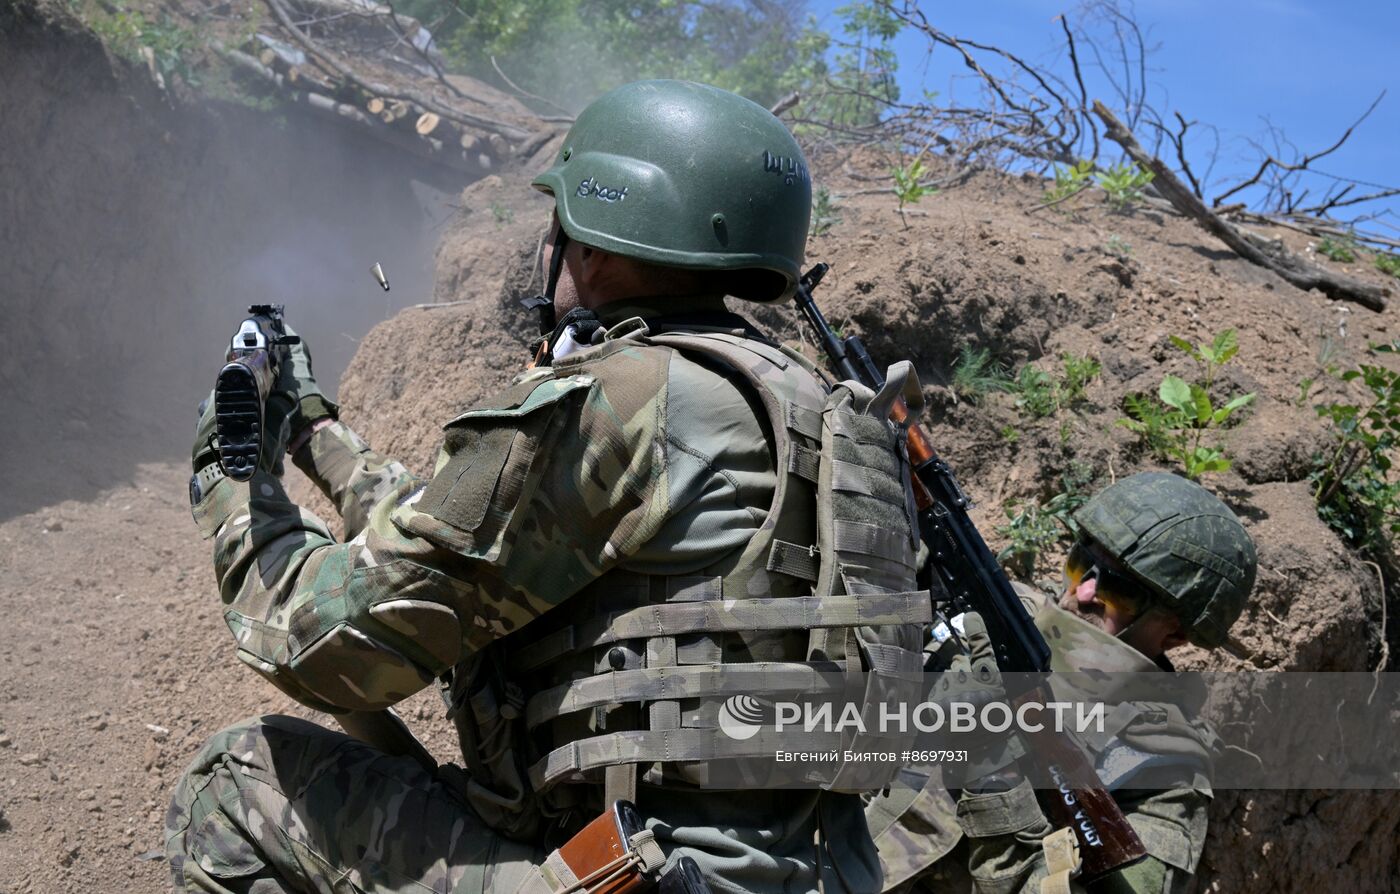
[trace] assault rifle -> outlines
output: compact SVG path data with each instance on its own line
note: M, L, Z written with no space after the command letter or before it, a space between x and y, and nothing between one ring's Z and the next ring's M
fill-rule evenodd
M267 398L275 386L281 364L287 362L290 346L300 342L300 337L286 334L282 305L252 305L231 341L225 364L218 375L214 391L217 447L220 465L226 475L236 481L248 481L257 469L260 455L265 445L264 434Z
M947 463L937 456L928 436L902 400L897 400L890 417L907 426L907 441L921 537L929 552L928 564L921 573L920 585L941 589L956 611L976 610L986 624L999 669L1004 673L1008 698L1017 703L1049 699L1046 677L1050 668L1050 649L968 514L971 504ZM1147 851L1110 794L1100 786L1086 787L1083 781L1098 778L1083 751L1076 745L1043 725L1039 732L1023 732L1027 754L1023 760L1037 762L1052 780L1066 780L1046 800L1055 825L1072 827L1079 845L1083 879L1087 882L1141 859ZM878 390L885 379L858 336L841 337L830 327L811 295L830 267L817 264L801 278L794 299L838 375Z

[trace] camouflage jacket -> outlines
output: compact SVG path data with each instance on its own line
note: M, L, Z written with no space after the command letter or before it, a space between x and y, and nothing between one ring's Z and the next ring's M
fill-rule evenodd
M956 796L945 788L936 766L908 774L905 789L896 788L867 805L867 816L880 853L886 891L967 890L969 885L981 892L1038 894L1046 866L1039 841L1052 830L1026 783L1007 793ZM1110 714L1121 719L1119 726L1105 730L1104 740L1086 744L1105 772L1103 757L1110 743L1126 740L1150 750L1181 755L1181 769L1191 782L1167 790L1113 786L1114 797L1148 850L1150 858L1093 884L1088 891L1142 894L1185 891L1203 850L1210 796L1209 772L1216 741L1213 731L1201 721L1188 722L1174 714L1170 721L1158 720L1155 712ZM1018 594L1052 649L1052 671L1152 672L1166 669L1120 641L1056 606L1049 595L1016 583ZM1116 703L1111 693L1099 693L1107 703Z
M221 479L193 510L202 532L212 539L225 620L238 643L238 657L301 703L328 711L386 707L417 691L473 651L519 628L615 566L649 574L687 573L741 547L763 521L773 485L772 463L761 424L736 383L666 348L618 350L582 375L552 380L548 369L526 371L507 391L482 401L471 426L445 425L448 438L475 442L453 446L478 458L480 488L452 488L454 482L419 478L395 460L377 454L345 425L335 423L316 432L293 459L338 507L346 539L337 543L321 520L289 501L280 480L261 471L245 486ZM610 320L657 312L644 303L610 309ZM450 504L424 513L418 503L450 490ZM548 455L542 474L525 478L539 455ZM499 424L481 425L483 414Z
M346 538L338 543L321 520L290 502L278 478L260 472L245 486L221 479L193 509L203 534L214 539L216 576L239 658L302 704L328 711L378 709L403 699L491 643L521 628L614 568L650 575L683 575L713 565L743 547L765 521L777 476L764 425L736 379L662 346L638 345L611 351L578 374L558 377L549 369L527 371L513 386L445 425L447 442L432 479L419 478L398 462L375 453L351 429L337 422L317 431L294 459L339 508ZM670 827L693 830L696 847L726 854L726 876L756 890L807 890L816 888L812 841L819 822L833 844L830 857L855 891L878 887L876 857L855 796L755 792L749 806L671 803ZM635 317L724 311L718 299L609 304L598 311L607 326ZM448 464L450 454L474 460Z

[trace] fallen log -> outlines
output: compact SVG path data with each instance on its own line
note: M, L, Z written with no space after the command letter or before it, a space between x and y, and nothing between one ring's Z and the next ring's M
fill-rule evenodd
M1131 131L1100 101L1093 102L1093 111L1105 125L1107 137L1120 145L1139 166L1154 173L1153 184L1179 212L1193 219L1242 258L1272 271L1290 283L1304 290L1316 288L1331 298L1355 302L1375 311L1384 310L1389 290L1335 274L1311 264L1286 250L1268 251L1246 238L1241 232L1214 213L1159 159L1151 155L1140 145Z
M373 137L396 148L460 172L479 177L491 169L493 163L490 159L463 152L454 143L433 137L426 137L385 125L374 116L353 105L315 91L294 89L285 77L264 64L257 58L241 51L225 49L216 45L215 50L236 69L265 81L281 91L285 97L323 116L354 126Z
M395 89L380 83L364 79L314 40L295 24L281 0L263 0L283 29L307 52L316 58L323 66L366 92L392 99L413 103L425 111L431 111L462 126L476 127L515 140L528 138L530 133L515 125L488 117L450 108L415 90L404 88Z

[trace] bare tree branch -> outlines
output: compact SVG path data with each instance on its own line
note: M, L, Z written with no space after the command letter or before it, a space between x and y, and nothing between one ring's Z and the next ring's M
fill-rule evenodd
M1206 207L1198 197L1178 179L1165 164L1145 151L1128 128L1101 102L1095 100L1092 111L1104 122L1106 136L1123 147L1130 157L1143 168L1152 171L1156 186L1178 210L1195 220L1239 255L1254 264L1270 269L1294 285L1305 290L1316 288L1335 299L1353 301L1376 311L1385 309L1387 290L1337 275L1308 264L1288 253L1268 254Z
M1271 166L1289 172L1296 172L1308 170L1311 163L1336 151L1347 141L1358 126L1368 118L1386 94L1384 88L1362 115L1352 123L1332 145L1318 152L1303 156L1301 161L1290 163L1282 161L1267 153L1254 175L1219 195L1212 201L1212 205L1219 205L1227 198L1250 186L1258 183Z
M790 93L781 99L768 110L776 117L781 115L796 106L801 99L800 93L796 91Z
M561 113L562 116L567 116L567 122L571 122L576 119L572 112L542 97L524 90L516 84L504 73L493 54L490 58L491 66L495 71L509 87L522 97L538 102ZM560 119L549 119L556 121Z
M1071 61L1074 77L1079 89L1081 110L1088 107L1087 93L1083 79L1074 38L1066 16L1062 15L1057 17L1065 36L1069 57ZM1092 137L1093 150L1090 158L1097 159L1099 152L1099 139L1097 128L1092 126L1092 121L1088 129Z

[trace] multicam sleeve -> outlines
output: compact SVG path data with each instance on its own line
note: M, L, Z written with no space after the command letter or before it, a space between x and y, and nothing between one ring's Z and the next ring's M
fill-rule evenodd
M336 420L314 432L293 457L294 462L336 506L343 520L346 539L352 539L367 526L371 509L387 500L397 504L424 483L398 461L374 452L362 438L347 426Z
M1186 788L1162 791L1132 791L1115 793L1116 800L1147 848L1149 857L1084 886L1071 888L1094 894L1178 894L1188 889L1204 844L1209 793ZM1039 894L1048 870L1041 843L1051 830L1027 781L1006 792L981 794L964 793L958 803L958 820L969 840L969 868L977 891L1001 894Z
M398 464L371 457L351 441L323 446L314 468L358 531L345 543L336 543L322 521L291 502L277 477L261 472L245 485L221 479L194 509L203 531L214 538L215 564L226 620L238 643L238 657L302 703L322 709L377 709L413 694L468 653L527 623L611 567L653 536L668 514L661 419L665 372L623 364L625 375L613 389L601 386L592 375L530 378L451 423L438 472L423 490ZM349 436L328 428L312 437L340 440ZM353 466L348 475L332 475L332 465Z

